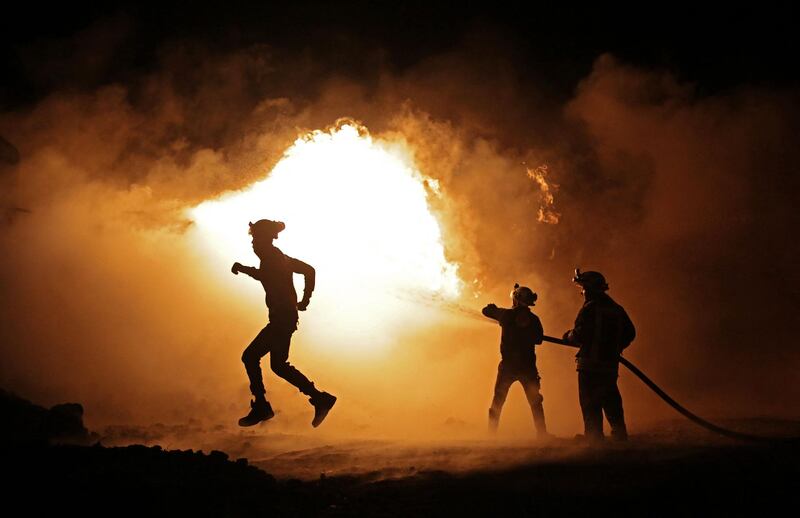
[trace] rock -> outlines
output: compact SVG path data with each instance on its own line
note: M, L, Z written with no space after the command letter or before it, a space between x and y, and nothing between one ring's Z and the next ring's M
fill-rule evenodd
M0 390L0 414L3 418L0 428L0 441L7 442L36 442L82 444L89 444L97 436L88 432L82 422L83 408L79 403L67 403L56 405L49 410L3 390Z

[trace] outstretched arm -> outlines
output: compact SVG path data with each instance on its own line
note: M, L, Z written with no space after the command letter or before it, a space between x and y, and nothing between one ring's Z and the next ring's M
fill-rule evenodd
M482 314L487 317L492 319L499 320L500 310L495 304L491 303L484 307L482 311Z
M259 269L254 267L246 266L242 265L236 261L231 269L231 272L236 275L241 272L257 280L260 280Z
M302 299L297 306L298 310L302 311L306 310L315 287L315 269L311 266L304 262L287 256L289 263L292 272L302 274L304 277L304 290Z

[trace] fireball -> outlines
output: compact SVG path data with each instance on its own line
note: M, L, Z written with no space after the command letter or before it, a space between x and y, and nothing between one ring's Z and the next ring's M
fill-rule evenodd
M456 265L446 259L439 225L428 204L428 196L434 195L425 185L426 177L419 171L404 144L372 138L364 128L353 123L347 123L326 131L314 131L297 139L265 179L243 191L205 202L191 210L197 238L227 282L233 285L247 281L231 276L228 271L233 261L258 266L247 232L249 222L264 218L283 221L287 225L275 244L286 254L311 264L317 270L317 286L308 312L300 317L321 347L347 344L348 349L367 349L391 343L402 329L432 322L436 318L431 308L415 301L433 297L449 299L457 297L461 288ZM295 277L298 293L302 293L302 278Z

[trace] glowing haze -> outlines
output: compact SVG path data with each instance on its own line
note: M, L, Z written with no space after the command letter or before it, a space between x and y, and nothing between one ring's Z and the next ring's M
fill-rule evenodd
M255 282L229 275L229 267L235 261L258 266L247 232L248 222L264 218L284 221L288 226L275 243L285 253L309 263L317 269L317 288L304 321L309 321L308 331L319 334L320 344L361 351L390 343L392 332L410 323L431 322L430 308L420 308L412 301L419 296L456 297L461 289L456 267L446 259L439 224L428 207L427 196L437 194L435 182L426 178L414 165L402 142L389 142L373 139L362 126L349 122L325 131L314 131L298 138L266 178L243 191L203 203L189 211L196 224L195 239L225 282L249 291L261 290ZM296 275L297 292L302 294L302 277Z
M460 278L483 293L465 304L474 312L489 302L505 305L513 282L524 282L540 294L535 310L549 335L569 330L582 300L568 279L574 266L600 270L610 279L612 296L628 310L641 334L625 354L682 403L707 416L798 414L797 348L792 348L797 302L797 242L786 237L786 223L796 220L797 154L794 150L798 102L794 94L749 90L701 98L669 74L627 66L603 56L566 103L538 101L536 83L517 83L514 64L460 50L401 72L368 67L385 75L325 82L326 74L293 59L272 61L255 48L233 53L171 51L152 79L82 91L56 92L29 109L0 114L0 136L18 148L19 158L0 158L0 298L0 386L46 405L67 401L83 402L90 428L117 423L185 423L198 418L234 426L250 399L240 354L267 319L259 283L229 271L234 261L255 265L246 222L269 217L287 222L276 245L317 268L317 288L292 343L290 361L341 401L321 432L366 437L411 433L439 438L483 432L499 357L498 326L437 311L419 300L457 297ZM544 345L537 354L550 431L568 437L581 429L573 351ZM265 383L280 415L270 430L307 434L310 406L295 388L264 368ZM632 430L674 413L631 377L622 373L620 383ZM504 412L500 431L519 438L533 432L523 392L514 386ZM322 128L344 114L364 122L373 135L353 123L298 138L297 128Z

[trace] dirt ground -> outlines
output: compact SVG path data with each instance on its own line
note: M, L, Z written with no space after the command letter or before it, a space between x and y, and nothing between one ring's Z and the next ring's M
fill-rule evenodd
M269 492L255 498L258 510L270 514L345 516L431 516L435 515L502 516L573 515L587 511L632 515L740 515L776 511L790 505L800 485L800 443L794 441L748 444L716 437L681 421L673 421L651 431L633 436L627 444L609 442L593 447L562 437L543 443L533 441L499 442L491 440L423 442L401 441L321 441L317 439L265 434L250 430L244 442L240 431L217 430L205 439L236 459L237 447L250 463L275 478ZM754 419L723 423L737 429L784 437L800 434L800 422L763 419Z
M264 425L245 430L232 426L189 424L112 427L93 433L82 426L80 405L57 406L49 410L4 393L5 420L1 443L3 494L6 510L25 515L138 516L527 516L575 515L588 512L621 515L764 515L791 512L800 484L800 420L746 419L719 423L739 430L781 439L773 441L744 443L717 437L684 421L669 421L632 436L630 442L590 445L563 437L543 442L482 439L456 441L364 440L331 439L312 434L301 436L277 433ZM70 435L72 445L52 437Z

